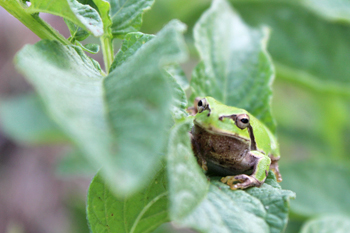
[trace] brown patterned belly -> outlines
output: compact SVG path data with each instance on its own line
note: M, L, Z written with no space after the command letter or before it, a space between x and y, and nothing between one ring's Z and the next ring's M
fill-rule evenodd
M194 152L197 157L202 156L208 163L209 173L211 169L212 170L218 170L222 169L232 173L238 173L246 171L251 169L251 164L245 164L244 159L245 155L249 152L249 141L242 139L242 140L235 137L217 134L209 132L197 125L194 125L192 129L193 140L192 141Z

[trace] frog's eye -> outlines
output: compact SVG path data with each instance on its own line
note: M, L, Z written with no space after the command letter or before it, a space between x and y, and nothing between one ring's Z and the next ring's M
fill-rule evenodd
M197 106L198 113L200 113L204 111L206 108L207 110L208 104L205 98L200 100L199 99Z
M249 126L250 120L248 115L246 114L239 114L241 115L237 115L236 119L236 123L237 127L240 127L238 128L243 129Z

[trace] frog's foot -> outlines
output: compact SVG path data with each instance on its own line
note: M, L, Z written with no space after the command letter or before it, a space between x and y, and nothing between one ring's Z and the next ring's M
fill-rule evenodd
M282 181L282 177L280 173L278 163L279 158L280 157L276 158L272 156L271 157L270 156L271 160L270 170L274 172L275 176L276 176L277 182L281 182Z
M253 187L255 186L260 187L263 182L258 181L257 179L251 176L249 176L245 174L240 174L242 175L232 176L227 176L222 178L221 181L223 183L227 183L225 184L229 185L232 190L241 189L245 189L249 187ZM234 183L237 182L239 183Z
M202 158L198 158L198 163L204 171L208 171L207 162L207 161Z

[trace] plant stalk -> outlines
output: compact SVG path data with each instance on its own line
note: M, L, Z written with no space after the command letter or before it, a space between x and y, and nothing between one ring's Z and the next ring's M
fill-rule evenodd
M103 56L105 68L106 73L108 74L109 72L109 70L114 58L114 53L113 49L112 38L111 37L107 35L103 35L100 39L101 40L101 44Z
M37 14L29 14L25 9L26 6L16 0L0 0L0 6L1 6L33 32L41 39L56 40L60 41L62 44L66 45L70 44L69 41L53 28L39 17Z

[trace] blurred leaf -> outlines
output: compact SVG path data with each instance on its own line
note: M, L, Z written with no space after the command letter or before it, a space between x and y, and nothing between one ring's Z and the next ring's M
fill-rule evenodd
M130 32L134 32L138 31L141 26L142 22L142 15L143 11L149 9L155 0L107 0L110 4L111 8L110 12L110 16L112 21L112 25L111 29L114 37L123 37Z
M348 177L350 176L350 172L348 168L333 164L330 162L302 162L282 166L281 169L284 178L282 184L283 188L290 189L294 191L298 194L298 198L291 203L291 211L295 214L304 217L310 217L322 214L350 214L350 204L349 200L350 184Z
M169 77L169 82L173 92L173 98L171 110L173 118L176 121L188 116L188 114L186 110L187 106L187 99L185 91L182 88L178 81L178 78L176 74L170 72L168 71L170 66L166 68L166 72L165 75ZM176 67L176 65L173 65L173 67ZM175 68L170 68L171 69L177 69Z
M85 28L90 31L93 35L97 37L103 35L103 24L101 19L97 11L93 8L91 6L82 4L75 0L52 0L48 1L44 0L31 0L31 6L26 10L31 14L39 12L49 13L55 15L62 17L83 28Z
M169 64L186 59L185 44L181 33L185 30L185 26L177 21L172 21L153 39L145 44L142 48L126 61L115 69L109 75L104 81L104 86L106 91L107 111L118 145L116 149L121 157L116 158L117 164L114 166L125 175L117 178L120 184L118 188L123 189L130 188L130 183L142 184L145 177L154 166L161 156L160 154L165 144L168 131L168 126L171 124L169 107L172 103L172 89L164 74L162 67ZM135 179L135 181L126 182L126 178L131 179Z
M99 175L94 178L89 188L87 203L87 216L92 233L109 232L121 233L128 232L137 233L135 232L145 233L150 232L163 223L168 221L168 213L167 209L168 203L167 180L165 170L160 170L153 179L149 180L145 179L142 181L148 184L147 187L131 196L117 199L113 194L113 193L104 182Z
M16 57L17 67L22 71L38 90L43 97L49 110L59 124L76 143L92 164L97 168L103 167L101 173L110 183L113 189L119 194L130 193L142 188L145 184L144 179L151 175L151 171L157 166L166 138L166 131L171 119L169 108L172 98L170 88L167 81L164 77L160 67L186 58L184 41L181 34L184 30L184 26L180 23L174 21L165 27L156 38L145 45L141 51L113 71L104 79L91 61L79 48L61 45L56 42L42 41L34 45L25 47Z
M92 54L95 54L99 52L100 48L101 47L97 44L93 44L93 43L82 45L84 44L82 44L78 41L75 42L75 43L80 46L83 50Z
M247 26L243 22L226 1L222 0L214 1L210 9L206 11L197 23L194 29L195 44L202 60L196 69L193 77L191 83L195 96L211 96L228 105L244 108L263 122L274 132L275 128L275 123L272 117L270 109L270 103L272 95L271 86L274 77L274 73L271 61L266 51L267 35L267 31L252 29Z
M30 94L26 95L20 96L14 98L4 99L0 101L0 114L1 124L3 132L13 139L21 143L34 144L39 144L54 143L68 141L68 139L58 126L53 122L46 112L40 99L34 94Z
M324 0L320 1L316 0L304 0L299 2L303 5L313 11L320 16L330 20L339 21L350 22L350 2L347 0Z
M66 152L64 156L58 163L56 170L59 175L68 176L88 176L96 174L98 169L97 169L88 161L86 157L79 149L75 148L76 149L71 149L68 153Z
M166 67L167 72L172 75L177 82L181 87L183 90L187 90L189 87L189 83L187 78L185 74L180 65L176 64L173 64Z
M287 222L288 216L288 207L289 199L295 196L293 192L281 189L276 180L272 172L270 172L268 177L264 184L259 188L255 187L243 191L241 190L233 191L226 185L218 181L218 178L212 178L210 184L207 180L197 163L192 151L188 134L191 119L175 126L172 130L169 141L168 160L169 191L170 205L170 219L183 226L190 227L203 233L220 232L281 232L284 228Z
M184 83L182 75L184 75L179 65L172 64L165 67L167 72L165 74L168 78L169 83L173 90L174 97L172 102L172 111L174 119L179 119L188 115L185 110L187 105L187 99L184 91L178 83L178 81ZM149 35L138 32L133 33L128 33L124 39L123 43L121 48L117 54L111 66L110 71L111 73L115 69L121 65L140 50L142 46L155 37L154 35Z
M348 1L318 1L310 0L299 1L292 4L288 1L272 1L266 2L262 1L238 2L231 0L243 17L245 21L254 26L261 25L269 25L272 29L272 33L268 49L274 60L276 67L278 77L314 90L320 91L325 94L335 94L350 97L350 82L348 76L350 72L350 67L348 63L350 51L350 29L349 25L327 20L319 15L329 14L324 11L331 12L335 18L335 12L342 8L342 12L348 12L350 8L345 6L349 5ZM315 9L319 8L317 15L310 13L310 6ZM345 3L342 7L340 3Z
M304 224L304 225L301 230L301 233L348 233L350 228L350 217L348 216L336 215L332 216L323 216L310 220Z

